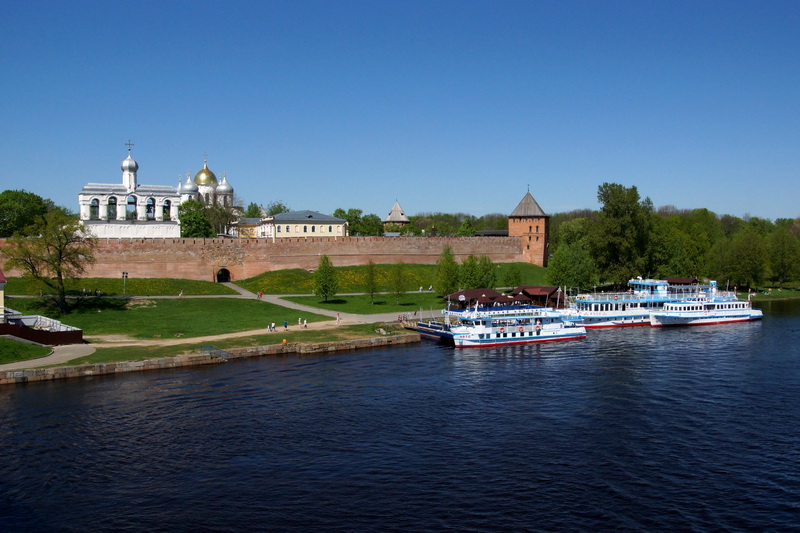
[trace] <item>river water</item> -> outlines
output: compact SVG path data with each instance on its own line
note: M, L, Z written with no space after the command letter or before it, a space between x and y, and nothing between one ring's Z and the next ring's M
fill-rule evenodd
M800 531L800 302L774 302L764 307L765 319L757 323L676 329L632 328L590 331L585 340L504 348L456 350L431 343L315 357L281 357L232 362L218 366L0 387L0 527L5 531L444 531L685 530Z

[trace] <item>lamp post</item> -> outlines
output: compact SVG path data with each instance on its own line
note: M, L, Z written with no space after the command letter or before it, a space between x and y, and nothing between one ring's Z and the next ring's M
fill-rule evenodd
M128 273L126 272L122 272L123 286L123 297L126 293L126 282L128 275Z

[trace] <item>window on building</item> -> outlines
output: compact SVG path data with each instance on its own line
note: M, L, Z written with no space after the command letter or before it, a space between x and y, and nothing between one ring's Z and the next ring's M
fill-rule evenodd
M99 199L92 199L90 204L89 219L91 220L95 220L99 219Z
M329 226L328 229L329 232L332 232L332 226Z
M126 220L135 220L137 217L136 204L137 206L137 198L134 196L128 196L127 200L126 213Z
M170 212L171 210L171 204L170 200L165 200L163 205L162 212L162 218L166 221L171 220Z
M148 220L155 220L155 208L156 204L154 198L148 198L146 201L146 208L145 206L146 218Z
M304 225L303 228L303 233L307 233L308 231L308 226Z
M281 226L279 225L275 228L277 228L277 232L281 232Z
M316 232L316 226L313 226L312 224L311 228L311 232L314 233Z
M116 220L117 216L117 201L116 197L109 197L107 207L107 220Z

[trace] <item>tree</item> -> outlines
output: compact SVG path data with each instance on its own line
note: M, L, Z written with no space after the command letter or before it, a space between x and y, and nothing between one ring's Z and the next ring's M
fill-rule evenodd
M282 213L291 211L289 207L284 203L282 201L276 200L267 205L266 212L267 216L273 216Z
M800 243L797 238L791 234L788 226L777 229L770 237L768 241L770 262L771 270L773 279L778 282L780 288L782 288L784 282L796 276L798 271L798 261L800 261Z
M327 302L329 298L335 295L338 290L338 281L337 274L330 260L327 255L321 255L317 269L314 274L314 284L315 282L314 294L319 297L323 297L323 301Z
M377 275L375 263L370 259L366 267L365 276L365 292L369 295L371 304L374 304L374 296L377 291Z
M479 265L479 270L481 278L480 281L480 288L494 289L497 282L497 278L496 267L492 260L487 256L481 256L478 261Z
M261 218L262 214L262 208L257 204L253 202L250 202L245 210L243 214L244 218Z
M731 284L741 287L751 287L763 279L766 263L766 247L754 228L746 228L721 242L715 247L715 256L717 260L717 270L726 280L730 280Z
M470 237L475 236L476 231L471 218L467 217L469 218L465 218L458 229L455 234L457 236L465 236Z
M478 261L474 255L468 255L462 262L458 270L459 287L463 289L472 289L483 288L481 284L482 278ZM454 291L449 291L449 293Z
M590 250L604 280L608 280L618 286L624 285L628 280L637 275L648 275L652 265L648 252L648 247L651 231L652 203L649 198L641 200L636 186L628 188L615 183L603 183L598 189L598 200L603 206L601 210L599 223L594 226Z
M383 222L376 214L367 214L362 217L360 221L359 231L360 235L367 236L384 236Z
M215 232L205 213L205 205L196 200L187 200L178 207L181 232L181 237L190 238L205 238L215 236Z
M402 295L406 292L408 283L406 272L407 270L405 265L402 261L392 266L391 279L392 292L396 298L396 302L398 305Z
M48 199L44 199L37 195L23 190L5 190L0 195L0 237L9 237L23 230L39 217L43 216L55 207L52 201Z
M242 211L241 207L237 207L238 203L237 199L233 198L231 204L226 204L215 202L205 206L204 212L207 219L211 225L215 234L228 234L232 222L241 218Z
M89 265L95 262L94 253L98 241L86 232L78 219L57 208L39 217L33 224L23 230L26 237L19 233L7 240L7 245L1 252L7 258L6 266L22 271L24 276L31 278L55 291L55 301L61 313L69 313L69 307L66 297L65 280L80 277Z
M522 275L521 270L518 264L512 262L506 269L504 279L504 284L509 287L516 287L520 285L522 281Z
M333 216L347 221L348 230L348 234L354 236L360 235L360 226L362 210L354 208L351 208L345 211L343 208L338 208L334 211Z
M458 291L459 275L459 266L455 259L451 246L445 246L437 262L436 279L436 285L437 293L444 296L452 293Z
M549 262L547 276L548 282L553 285L570 287L587 288L597 283L596 267L588 251L579 244L569 244L563 243L558 248Z

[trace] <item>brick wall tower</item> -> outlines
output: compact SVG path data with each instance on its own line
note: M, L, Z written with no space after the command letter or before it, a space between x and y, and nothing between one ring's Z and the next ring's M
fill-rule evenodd
M508 218L508 235L518 237L522 240L522 250L523 256L527 262L541 266L546 267L549 253L549 217L544 212L536 201L528 191L521 201Z

